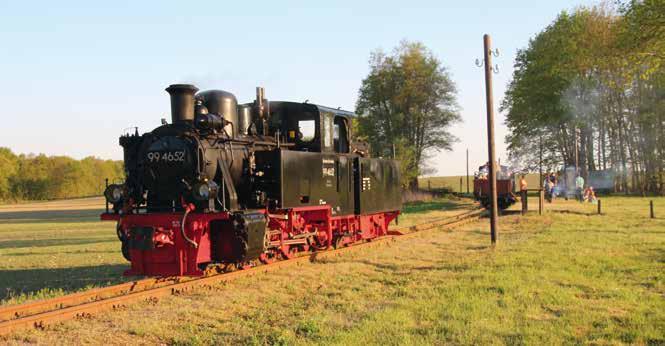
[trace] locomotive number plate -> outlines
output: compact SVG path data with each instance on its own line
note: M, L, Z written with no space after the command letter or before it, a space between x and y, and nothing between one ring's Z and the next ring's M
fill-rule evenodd
M185 156L185 151L174 151L160 152L156 151L147 153L147 158L151 163L164 162L184 162Z
M335 161L331 159L323 159L322 162L322 176L325 177L335 177Z

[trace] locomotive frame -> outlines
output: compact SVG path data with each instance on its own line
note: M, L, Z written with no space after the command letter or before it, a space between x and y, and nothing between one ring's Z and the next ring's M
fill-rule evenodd
M401 194L397 161L368 157L365 144L352 141L350 124L353 113L314 104L265 100L264 89L258 88L255 102L239 105L232 94L218 90L200 92L195 86L175 84L166 89L171 97L172 121L142 135L136 133L119 137L124 151L126 182L109 186L105 192L106 200L114 206L101 215L102 220L116 221L123 254L132 264L124 275L193 276L202 275L207 265L213 263L231 264L241 267L250 266L258 261L268 263L281 258L290 258L298 252L323 250L373 239L387 234L390 223L398 217L401 207Z

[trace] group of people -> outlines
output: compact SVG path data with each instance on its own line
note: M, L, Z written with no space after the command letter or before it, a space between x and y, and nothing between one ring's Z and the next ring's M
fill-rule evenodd
M561 194L567 199L573 192L564 178L563 186L559 186L559 178L556 172L552 172L544 174L543 187L546 200L551 203ZM597 198L593 186L585 185L585 179L578 173L574 180L574 191L575 199L581 202L597 203ZM523 198L526 198L527 187L526 174L521 174L519 181L519 188Z
M574 180L575 188L575 196L578 201L583 202L595 203L597 200L593 187L585 184L584 178L578 174ZM551 203L562 191L559 185L559 180L557 174L553 172L545 174L543 184L546 199ZM565 194L565 186L563 191Z
M585 182L582 176L578 174L575 180L576 196L580 202L584 202L595 203L597 200L593 187L589 185L585 186Z

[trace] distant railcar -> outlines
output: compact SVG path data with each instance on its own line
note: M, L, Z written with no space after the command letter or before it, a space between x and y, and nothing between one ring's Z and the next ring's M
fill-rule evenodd
M516 198L514 194L514 175L509 172L507 167L501 167L501 170L497 174L496 186L497 192L497 205L499 209L503 210L508 208L516 202ZM490 207L490 189L488 175L488 166L486 165L480 167L474 178L474 198L480 202L483 207L488 208Z

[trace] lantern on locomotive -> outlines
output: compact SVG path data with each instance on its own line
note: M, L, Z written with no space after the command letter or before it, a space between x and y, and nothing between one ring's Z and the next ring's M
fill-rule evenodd
M119 142L123 148L126 180L123 184L113 184L106 188L107 211L101 215L102 220L115 220L123 254L132 264L126 275L200 275L209 263L229 263L244 266L290 257L299 252L321 250L387 235L389 225L397 216L401 207L401 195L397 163L392 160L367 157L366 146L352 141L350 124L352 113L315 104L266 100L263 88L257 88L256 98L252 103L238 104L234 94L219 90L199 91L195 86L175 83L167 88L171 101L172 121L144 134L135 133L121 136Z

